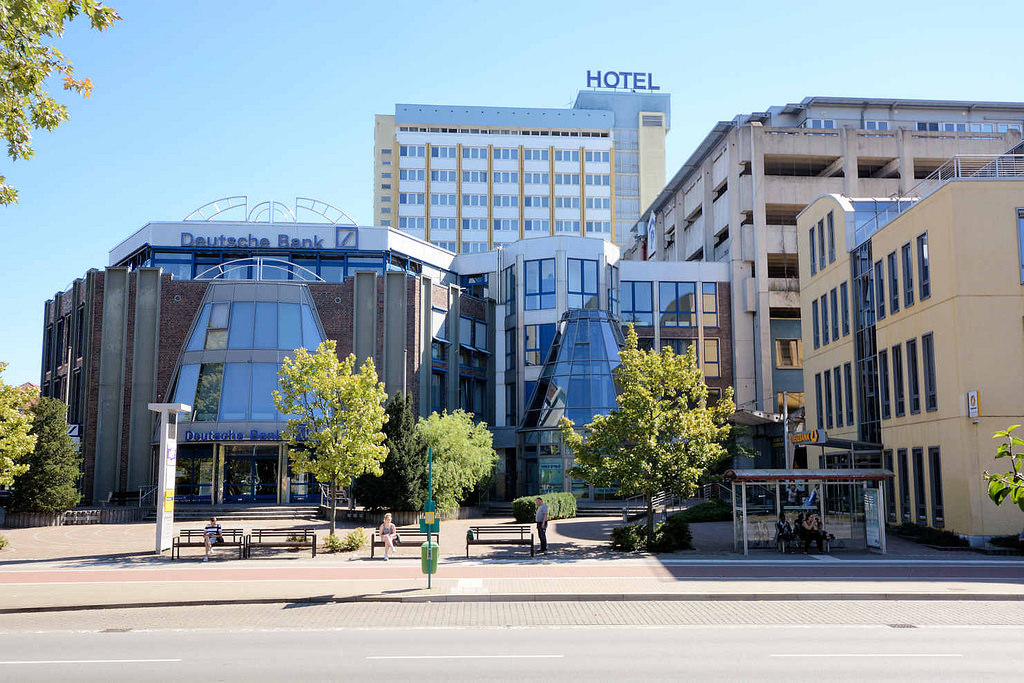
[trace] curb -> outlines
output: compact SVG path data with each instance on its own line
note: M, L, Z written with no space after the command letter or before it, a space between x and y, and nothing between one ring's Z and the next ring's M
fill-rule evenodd
M745 601L775 602L780 601L900 601L967 601L1024 602L1024 594L1000 593L995 594L979 593L898 593L877 592L871 593L625 593L563 594L546 593L534 594L459 594L396 596L377 595L328 597L314 596L295 598L252 598L209 600L190 600L80 605L0 608L0 614L19 614L119 609L277 604L287 605L306 604L396 603L415 604L443 603L538 602L591 602L714 601L718 602Z

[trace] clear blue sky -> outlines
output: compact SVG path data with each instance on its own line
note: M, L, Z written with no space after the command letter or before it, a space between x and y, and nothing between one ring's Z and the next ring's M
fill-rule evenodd
M54 132L35 134L36 158L13 164L0 156L0 168L20 192L20 205L0 209L4 266L0 271L3 330L0 359L10 362L6 382L39 381L42 303L91 267L105 267L109 249L150 220L177 220L211 199L243 193L255 201L314 196L341 207L363 225L372 221L372 115L392 112L396 102L556 107L569 106L589 69L651 72L672 99L672 128L668 138L668 174L672 175L716 121L815 95L1023 101L1020 44L1014 39L1020 3L996 0L977 7L952 2L827 4L743 2L466 2L154 2L150 0L107 0L125 19L103 35L75 25L57 45L96 86L91 100L69 97L72 120Z

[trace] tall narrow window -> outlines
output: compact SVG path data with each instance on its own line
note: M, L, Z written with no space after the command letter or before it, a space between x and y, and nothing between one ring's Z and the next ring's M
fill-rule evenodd
M903 376L902 349L900 345L896 345L891 348L892 356L892 364L893 386L895 402L895 416L900 417L905 415L904 389Z
M897 256L895 250L887 255L887 261L889 288L890 311L894 314L900 310L899 287L897 264Z
M900 517L902 522L908 523L912 522L910 500L909 477L908 457L906 449L898 449L897 454L898 470L897 474L899 481L900 513Z
M913 269L911 247L910 242L902 246L902 250L904 297L904 307L907 308L913 306L915 300L914 296L913 277Z
M818 223L819 262L819 269L824 269L826 263L825 236L824 219L820 219Z
M933 334L929 333L922 336L921 342L922 346L923 379L924 383L925 403L925 408L927 412L937 411L937 396L935 366Z
M812 336L813 348L819 348L820 342L818 310L818 300L816 299L812 301Z
M929 475L931 487L931 504L932 526L938 528L944 527L944 516L943 493L940 451L940 447L929 447L928 451L929 465Z
M906 342L907 367L907 380L909 404L909 410L911 414L915 414L919 413L921 408L920 401L920 388L918 367L917 344L916 340L912 339Z
M831 373L826 369L823 374L824 378L825 419L826 428L831 429L833 426L833 407L832 390Z
M851 426L854 425L854 397L853 386L852 363L844 363L845 386L846 400L846 423Z
M921 447L916 447L912 449L916 523L920 525L927 525L927 506L925 488L924 455Z
M817 415L817 427L820 429L824 429L824 413L822 399L822 387L821 374L816 372L815 377L815 394L816 400L815 407Z
M842 332L843 336L848 336L850 332L849 301L848 294L848 287L846 282L842 282L840 285L839 294L841 300L842 320Z
M816 251L815 228L812 226L809 231L809 255L811 274L812 276L817 272L816 257ZM1024 282L1024 246L1022 246L1022 282Z
M878 361L880 382L881 400L881 418L886 419L891 418L891 401L889 377L888 356L888 351L884 349L878 351Z
M841 370L839 366L836 366L833 371L833 377L835 396L835 419L836 427L843 427L843 398L842 391Z
M776 368L783 369L797 369L803 367L802 346L802 340L798 339L775 339L775 346Z
M890 477L885 480L884 488L886 517L889 522L895 524L897 520L895 492L895 484L894 479ZM894 471L893 450L889 449L883 452L883 467L887 470Z
M838 298L837 289L833 288L830 293L831 311L832 338L834 342L839 339L839 323Z
M884 263L880 260L874 264L875 273L876 299L876 315L878 320L884 319L886 315L886 301L884 293Z
M702 283L702 309L701 314L703 327L719 327L719 322L717 292L717 283L713 282L709 283Z
M1019 256L1021 271L1021 276L1020 280L1023 285L1024 283L1024 209L1018 209L1017 218L1018 239L1019 251Z
M826 345L830 342L829 332L830 328L828 318L828 296L823 294L820 300L821 326L822 338L822 344Z
M835 262L836 256L834 223L833 212L830 211L827 215L828 246L829 258L829 263Z
M930 297L930 275L928 245L928 238L927 231L916 238L917 244L918 268L919 290L919 299L922 301Z
M528 260L524 262L525 272L525 310L538 310L551 309L555 307L555 259Z

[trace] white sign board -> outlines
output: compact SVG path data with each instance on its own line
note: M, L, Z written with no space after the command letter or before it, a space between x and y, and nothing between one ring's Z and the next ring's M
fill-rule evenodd
M979 400L978 391L971 391L967 393L968 416L971 418L977 418L979 415Z
M160 439L158 485L156 498L157 512L156 541L155 550L157 554L172 547L176 466L178 413L191 412L191 407L181 404L149 404L149 409L159 414L159 429Z

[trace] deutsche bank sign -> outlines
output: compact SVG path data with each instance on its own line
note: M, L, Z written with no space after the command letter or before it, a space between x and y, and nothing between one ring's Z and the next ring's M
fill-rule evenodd
M587 87L636 90L659 91L661 88L653 83L652 73L607 71L593 71L587 70Z

